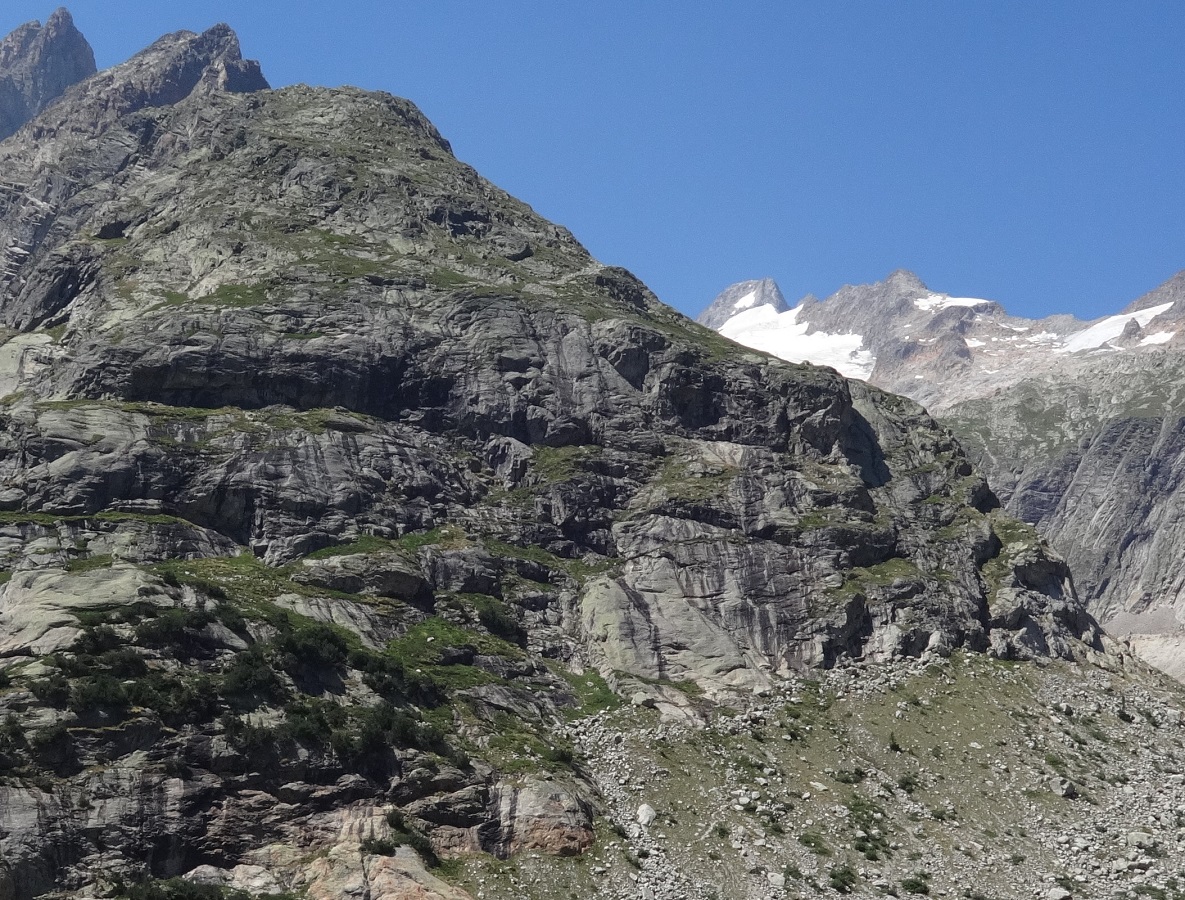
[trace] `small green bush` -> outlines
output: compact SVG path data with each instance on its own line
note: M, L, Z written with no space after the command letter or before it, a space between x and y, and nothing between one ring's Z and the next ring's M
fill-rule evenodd
M39 701L48 706L61 709L66 707L70 699L70 685L65 676L56 672L46 678L38 679L30 684L30 690Z
M829 873L829 883L831 888L836 891L843 894L851 893L857 882L857 872L849 865L845 864L831 869Z
M69 707L77 712L87 712L95 709L110 710L126 710L131 704L128 694L122 682L109 675L102 674L74 680L70 690Z
M922 895L928 895L930 892L929 880L931 876L925 872L917 872L901 880L900 884L902 889L908 893Z
M139 624L136 629L136 642L142 645L154 648L176 650L189 654L201 649L202 641L198 634L204 627L214 621L215 617L212 613L202 610L191 610L177 608L167 610L158 615Z
M233 661L222 677L222 690L228 698L244 701L275 700L282 698L285 692L281 681L262 647L257 644L236 655Z
M391 840L374 838L367 838L362 841L360 847L362 853L366 854L382 856L394 856L397 851L398 844Z
M76 654L95 656L115 649L121 646L123 642L115 630L108 625L99 625L85 628L69 649Z
M799 842L813 853L819 856L829 856L832 852L821 835L815 832L804 832L798 837Z
M278 656L281 668L293 675L304 673L316 668L335 668L347 660L349 649L348 643L338 630L322 623L300 623L281 630L280 634L271 643Z

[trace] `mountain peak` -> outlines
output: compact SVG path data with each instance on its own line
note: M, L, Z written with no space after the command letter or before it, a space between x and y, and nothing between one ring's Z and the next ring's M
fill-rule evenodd
M45 29L49 31L60 31L74 28L74 22L71 14L67 8L63 7L58 7L47 20L45 24Z
M138 110L175 104L194 94L227 93L246 93L270 88L257 61L243 59L237 34L228 26L220 23L201 33L179 31L164 36L126 62L93 75L70 89L56 106L38 118L36 140L44 142L50 135L67 131L93 136L104 132L113 121Z
M0 140L7 138L42 111L68 89L96 72L93 51L83 35L75 28L71 14L64 8L58 8L43 25L35 20L17 28L0 42Z
M732 317L746 309L768 305L774 307L776 312L785 312L790 308L775 281L769 277L761 279L743 281L731 285L718 295L713 302L697 318L698 322L710 328L717 329Z
M1158 287L1138 298L1124 308L1123 313L1130 313L1169 303L1175 304L1185 300L1185 270L1181 270ZM1180 305L1185 306L1185 302Z
M903 269L899 269L892 272L883 283L888 287L898 292L929 291L927 285L913 272Z

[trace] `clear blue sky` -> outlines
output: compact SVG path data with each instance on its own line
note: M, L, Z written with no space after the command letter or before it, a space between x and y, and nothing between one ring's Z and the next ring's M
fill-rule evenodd
M380 89L413 99L451 141L458 156L548 217L568 226L601 261L631 268L667 302L693 315L732 281L772 275L791 300L811 291L824 297L842 284L878 280L895 268L910 268L937 291L998 299L1016 313L1035 316L1064 310L1088 318L1113 311L1185 266L1185 4L1178 2L871 0L853 2L606 0L590 3L457 0L234 0L76 0L68 5L104 67L119 62L166 31L229 22L275 87L295 82ZM51 13L55 4L10 0L0 8L0 32Z

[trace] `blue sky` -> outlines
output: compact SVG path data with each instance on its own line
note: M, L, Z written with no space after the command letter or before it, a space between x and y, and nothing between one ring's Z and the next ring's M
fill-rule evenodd
M1025 316L1069 311L1087 319L1111 312L1185 267L1185 5L1177 2L975 2L872 0L829 3L684 0L599 0L595 3L324 0L176 0L76 0L68 5L104 67L119 62L166 31L230 22L275 87L296 82L387 90L415 101L451 141L458 156L548 217L568 226L600 260L632 269L669 303L693 315L732 281L772 275L791 301L810 291L824 297L843 284L878 280L896 268L910 268L937 291L995 299ZM0 7L0 32L51 13L55 5L12 0Z

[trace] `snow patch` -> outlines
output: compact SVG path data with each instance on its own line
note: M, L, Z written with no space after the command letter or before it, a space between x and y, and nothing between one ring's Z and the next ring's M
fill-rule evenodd
M1161 331L1145 336L1140 342L1141 346L1162 344L1166 343L1175 336L1176 331Z
M972 338L965 338L964 342L968 348L978 348L986 346L986 342Z
M1121 314L1108 317L1074 335L1061 347L1055 352L1074 352L1101 347L1110 341L1121 336L1125 327L1131 319L1135 319L1142 328L1158 316L1171 308L1174 304L1170 302L1129 314Z
M735 311L740 311L753 306L756 301L756 291L752 291L736 301L733 306Z
M835 334L824 332L807 333L809 323L797 323L802 306L779 314L772 306L764 305L745 310L730 318L719 330L722 335L748 347L769 353L790 362L806 362L833 367L845 376L867 380L875 367L875 358L870 351L863 349L864 337L859 334Z
M973 298L959 298L935 294L927 297L915 299L914 303L917 308L924 311L933 311L953 307L975 307L991 302L986 300Z

